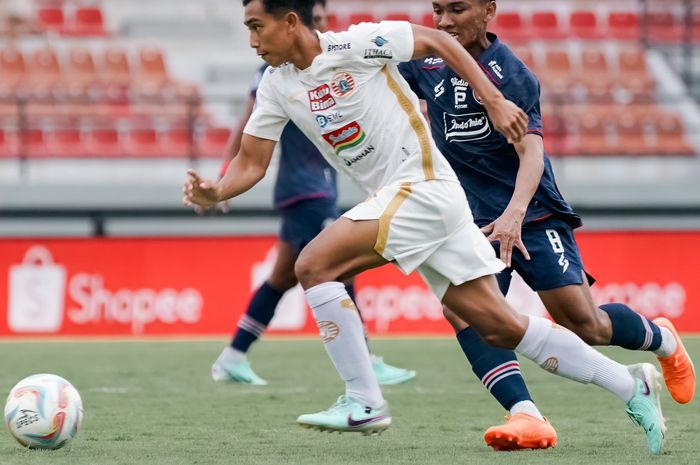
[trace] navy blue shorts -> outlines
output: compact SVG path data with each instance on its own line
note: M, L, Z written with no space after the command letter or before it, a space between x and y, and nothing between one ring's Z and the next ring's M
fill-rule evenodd
M497 275L501 291L505 294L509 288L512 270L515 270L533 291L541 291L553 289L575 284L582 284L585 271L580 253L574 237L574 231L566 222L555 218L550 218L525 225L522 229L522 240L531 258L528 262L518 248L513 249L511 268L506 269ZM499 243L494 243L495 252L500 255ZM590 284L594 281L590 276L586 275Z
M335 199L308 199L299 202L279 210L281 221L280 239L291 244L293 251L297 254L328 225L336 220L339 216L339 212Z

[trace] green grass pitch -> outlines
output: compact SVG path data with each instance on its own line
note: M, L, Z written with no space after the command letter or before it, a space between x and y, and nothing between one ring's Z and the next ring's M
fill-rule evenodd
M17 445L6 430L0 434L0 465L47 464L92 465L227 464L406 464L417 465L440 464L597 464L699 464L700 417L699 400L684 406L675 404L665 391L662 399L668 421L668 455L653 458L647 451L643 432L627 418L622 402L594 386L585 386L547 374L526 360L522 368L536 402L558 431L560 444L550 451L495 453L481 439L485 428L502 421L503 411L474 377L455 340L374 340L374 351L393 364L418 370L415 382L383 389L391 405L394 425L380 437L365 437L355 433L331 434L305 430L295 424L296 415L328 408L343 388L319 341L270 339L257 344L251 354L255 370L272 384L264 388L211 382L209 367L226 342L90 342L0 343L0 389L6 393L21 377L40 372L56 373L69 379L82 393L86 414L82 429L71 445L60 451L27 451ZM605 348L605 352L623 363L654 360L652 355ZM700 360L700 338L685 339L694 359Z

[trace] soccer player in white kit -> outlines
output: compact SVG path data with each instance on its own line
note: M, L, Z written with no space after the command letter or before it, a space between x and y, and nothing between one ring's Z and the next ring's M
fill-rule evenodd
M204 180L192 169L184 186L184 204L209 207L247 191L264 177L277 141L286 123L291 119L318 148L331 165L351 176L370 196L319 234L301 253L294 268L316 320L324 345L346 386L346 391L329 410L298 417L298 424L315 429L377 433L389 428L391 417L373 371L361 322L342 282L364 270L394 262L405 274L417 270L441 301L472 326L489 344L514 349L549 371L580 382L597 384L621 398L643 427L652 452L661 453L665 428L658 398L660 375L650 363L626 367L598 353L569 331L543 318L522 315L511 309L500 292L494 274L505 268L489 243L473 222L467 201L454 172L434 144L417 99L399 73L397 63L432 54L441 56L481 97L496 129L515 142L525 136L528 120L522 111L502 96L458 42L443 32L403 22L364 23L340 33L313 31L311 12L314 0L242 0L252 48L270 65L259 87L256 108L245 129L239 152L219 183Z

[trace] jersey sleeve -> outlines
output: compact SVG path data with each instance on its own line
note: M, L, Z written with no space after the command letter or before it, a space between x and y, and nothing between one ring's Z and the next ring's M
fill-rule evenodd
M524 68L518 74L514 80L508 85L508 89L501 89L507 99L512 101L522 109L527 115L529 119L528 126L528 133L538 134L543 137L542 123L540 105L540 84L536 77L528 70Z
M413 31L410 23L403 21L383 21L379 23L362 23L352 26L345 32L337 35L343 37L351 46L349 51L359 59L369 64L380 66L390 63L406 62L411 60L414 52L414 42Z
M278 141L284 128L289 120L289 117L280 104L274 91L272 80L269 71L264 74L257 91L256 96L256 104L252 114L245 127L243 132L249 135L268 140Z
M405 62L399 64L398 68L402 76L407 82L413 92L417 95L419 99L424 99L426 98L422 95L420 87L418 83L418 70L413 61L409 62Z

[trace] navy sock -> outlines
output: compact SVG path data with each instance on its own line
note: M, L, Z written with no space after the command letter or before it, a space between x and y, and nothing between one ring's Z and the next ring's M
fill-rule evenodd
M266 282L255 292L252 298L245 313L240 319L238 323L238 328L231 343L231 347L245 353L249 350L250 345L258 339L266 329L273 316L277 305L285 293L274 288Z
M457 338L467 358L471 364L473 371L496 400L508 411L518 402L532 400L520 370L520 365L513 351L491 346L485 342L477 332L471 326L457 333Z
M618 303L600 305L600 309L604 311L609 315L612 325L612 334L610 344L633 350L637 350L654 351L660 347L662 340L660 328L652 322L636 312L626 305Z

